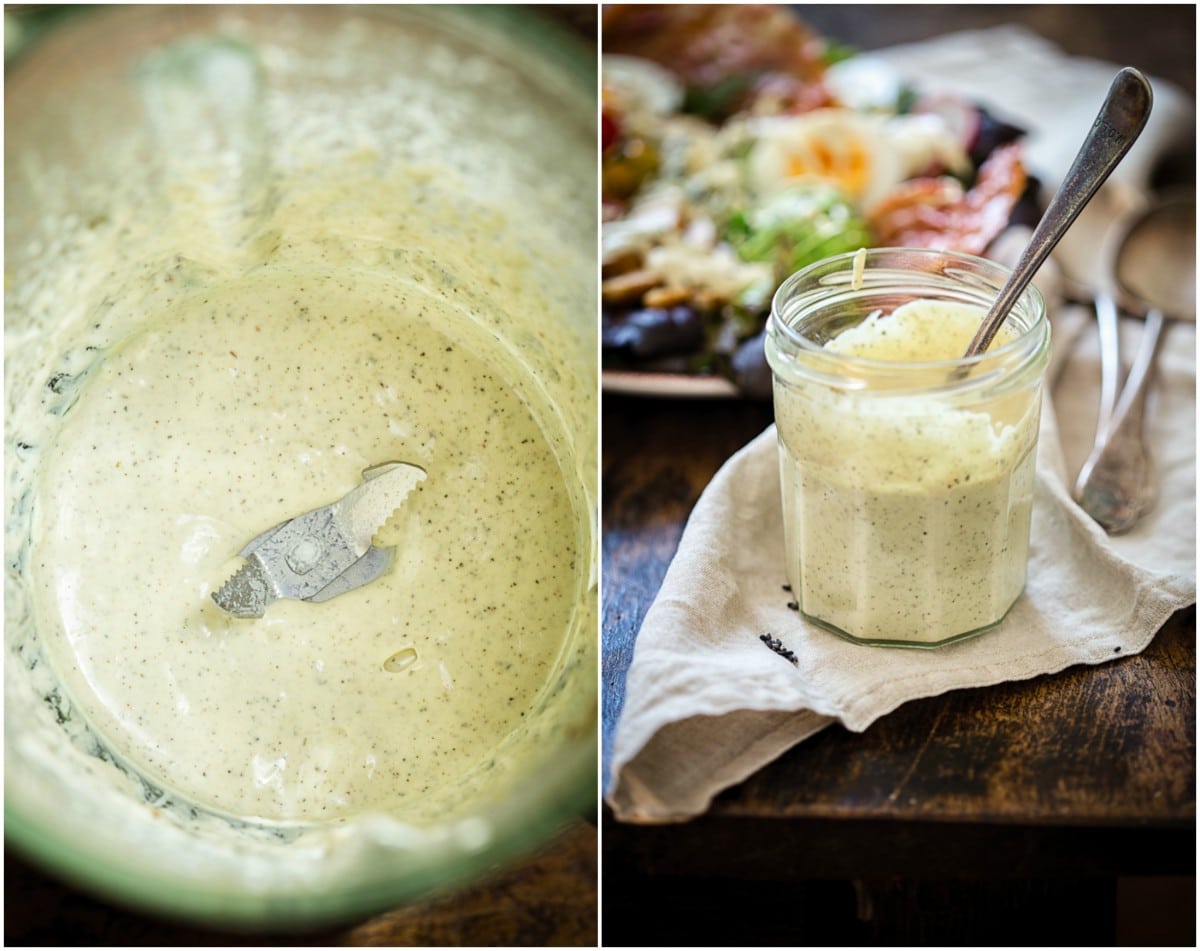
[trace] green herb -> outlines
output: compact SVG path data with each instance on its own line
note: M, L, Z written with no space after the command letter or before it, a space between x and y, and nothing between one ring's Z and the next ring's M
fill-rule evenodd
M709 86L689 86L685 91L681 111L685 113L698 116L712 122L719 122L735 112L738 105L758 80L759 74L754 72L732 74Z
M859 50L854 46L834 40L826 40L822 53L822 57L827 66L831 66L852 58L858 54Z
M918 94L915 88L906 84L899 89L895 106L895 110L898 115L904 115L910 113L914 107L918 98Z
M805 266L833 255L872 245L872 237L866 221L843 194L834 186L824 183L794 185L756 208L731 215L722 236L736 249L742 260L771 264L777 282Z

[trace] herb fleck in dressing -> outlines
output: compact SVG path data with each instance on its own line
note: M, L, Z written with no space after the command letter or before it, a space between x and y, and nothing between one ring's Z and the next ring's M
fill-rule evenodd
M1036 391L1019 390L1005 397L958 401L935 397L928 390L864 392L817 385L776 385L776 416L780 436L788 578L804 614L861 640L934 644L993 624L1002 618L1024 587L1032 499L1039 400ZM876 313L827 342L825 350L851 357L908 363L960 358L985 312L976 306L947 301L913 300L889 314ZM1005 327L992 349L1014 338Z
M577 596L576 523L558 460L504 362L454 331L463 317L420 291L334 275L263 267L231 283L199 289L115 348L93 372L38 470L31 565L36 614L47 651L68 693L99 734L152 777L191 801L237 815L280 820L338 819L373 809L436 813L436 799L518 727L556 665ZM222 612L209 597L239 564L236 553L257 532L354 488L365 466L393 460L417 463L429 473L376 539L397 546L393 570L369 585L322 604L279 600L260 620L238 620Z

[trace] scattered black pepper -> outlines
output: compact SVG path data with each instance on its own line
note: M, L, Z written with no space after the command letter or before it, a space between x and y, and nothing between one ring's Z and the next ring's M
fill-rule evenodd
M762 634L759 639L773 651L783 657L794 665L798 665L798 660L794 652L785 648L780 640L768 634Z

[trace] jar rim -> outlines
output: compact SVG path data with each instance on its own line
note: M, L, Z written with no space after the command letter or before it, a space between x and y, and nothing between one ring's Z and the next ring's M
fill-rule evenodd
M1048 344L1048 318L1044 297L1031 282L1023 292L1013 309L1026 305L1035 315L1033 321L1012 340L970 357L917 361L901 361L862 357L831 350L800 332L782 317L783 306L794 296L797 287L817 272L827 270L832 274L852 275L854 259L860 252L854 251L828 257L802 268L783 281L773 296L768 324L768 336L772 332L779 334L792 346L840 365L859 368L865 371L885 371L890 374L944 370L948 372L976 367L985 362L1003 363L1039 342L1034 335L1042 334ZM865 249L868 268L872 257L877 258L900 253L915 258L946 260L977 270L989 271L998 278L997 294L1011 273L1011 269L987 258L961 252L926 248L883 247ZM837 271L833 266L844 262L849 267ZM851 290L848 279L843 287ZM864 268L864 277L870 272Z

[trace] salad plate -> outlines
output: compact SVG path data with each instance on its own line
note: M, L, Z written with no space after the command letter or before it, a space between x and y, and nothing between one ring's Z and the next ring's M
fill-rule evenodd
M865 247L928 247L981 255L1012 224L1037 219L1037 189L1023 162L1023 131L967 98L912 88L880 57L858 53L810 29L792 10L780 6L612 5L604 8L602 42L602 380L605 391L665 397L768 397L770 380L760 346L772 295L784 278L819 259Z
M733 399L744 395L732 381L720 376L679 373L605 369L602 376L604 392L622 395L650 396L664 398L713 399Z

